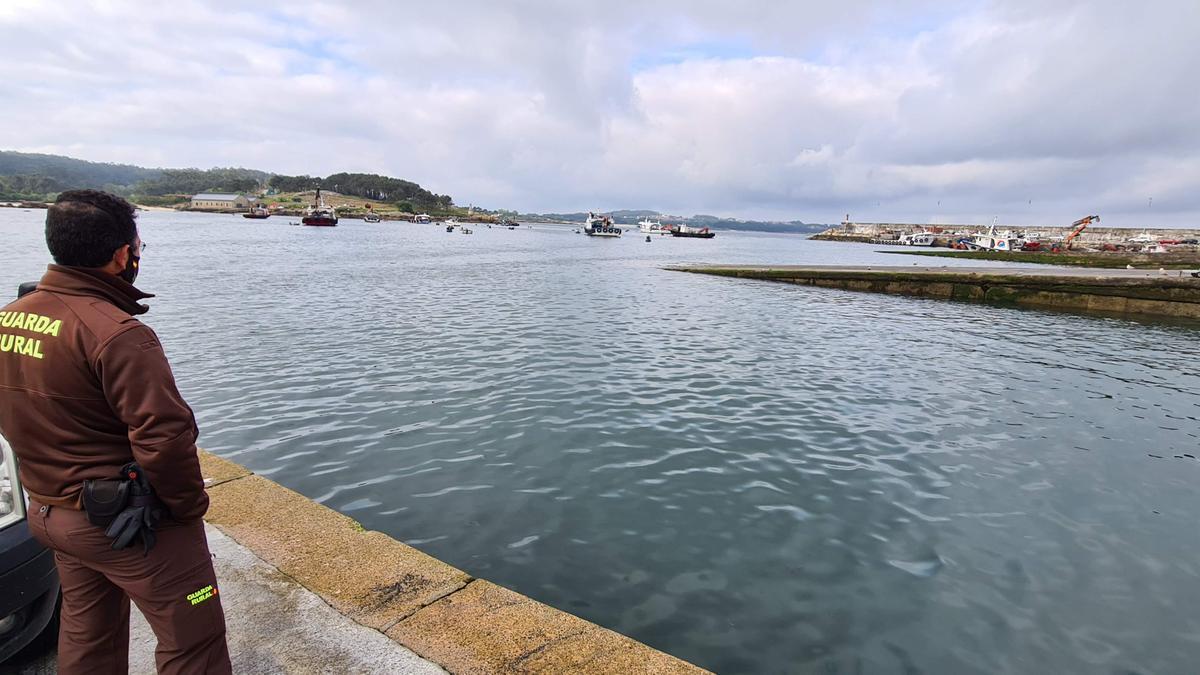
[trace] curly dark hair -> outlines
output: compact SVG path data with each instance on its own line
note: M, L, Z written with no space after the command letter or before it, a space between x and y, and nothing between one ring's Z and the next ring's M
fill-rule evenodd
M97 190L70 190L60 194L47 213L45 233L48 248L55 262L61 265L95 268L104 266L111 261L115 252L124 245L133 245L137 238L136 208L120 196Z

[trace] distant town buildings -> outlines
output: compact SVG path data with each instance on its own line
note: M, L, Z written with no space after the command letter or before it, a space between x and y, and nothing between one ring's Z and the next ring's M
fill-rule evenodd
M245 195L230 193L200 193L191 198L191 208L196 209L229 210L239 210L248 208L251 202Z

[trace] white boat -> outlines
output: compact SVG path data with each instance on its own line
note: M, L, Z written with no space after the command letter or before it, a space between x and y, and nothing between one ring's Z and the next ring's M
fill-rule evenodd
M903 234L900 236L897 243L901 245L918 246L933 246L935 241L936 234L922 231L913 233Z
M638 221L639 231L644 234L650 234L669 235L672 230L657 220L652 221L648 218Z
M605 216L600 216L594 213L589 213L589 216L582 231L589 236L598 237L605 237L616 238L622 236L622 229L614 225L611 217Z
M1008 252L1021 249L1017 238L1009 231L997 233L994 221L986 233L972 235L971 239L966 239L961 242L970 250L1004 251Z
M377 223L381 222L381 217L374 213L367 213L363 218L364 223Z
M460 224L456 217L451 217L446 220L442 223L446 226L448 232L454 228L459 226Z
M413 222L420 224L428 224L432 222L432 220L430 216L426 214L420 214L415 216Z

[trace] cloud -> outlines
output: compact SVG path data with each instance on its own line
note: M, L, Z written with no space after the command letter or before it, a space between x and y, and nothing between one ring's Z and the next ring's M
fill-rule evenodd
M1184 0L1133 5L1112 1L881 2L799 3L666 0L658 3L554 1L424 3L295 1L287 3L54 3L23 0L0 9L0 75L10 104L0 109L0 147L163 166L243 165L283 172L371 171L402 176L467 203L545 211L635 207L832 222L848 211L857 218L934 221L992 218L1057 223L1098 211L1112 224L1199 223L1200 98L1192 92L1200 56L1200 4Z

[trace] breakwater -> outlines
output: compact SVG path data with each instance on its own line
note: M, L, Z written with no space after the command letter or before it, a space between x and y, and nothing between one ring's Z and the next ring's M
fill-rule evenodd
M952 268L804 266L679 266L668 269L685 272L784 282L849 290L908 295L973 302L985 302L1080 311L1097 311L1200 319L1200 280L1182 272L1123 270L1063 270L1003 268Z
M967 251L922 250L916 247L901 251L891 250L878 252L882 254L1007 262L1015 262L1080 267L1120 269L1129 266L1156 269L1194 270L1200 268L1200 251L1180 250L1161 253L1064 251L1059 253L1014 251L989 251L985 250Z
M621 635L487 581L478 579L379 532L366 531L359 523L229 461L201 451L201 468L212 504L205 520L317 595L342 614L382 634L453 673L532 672L612 673L621 672L696 674L708 672Z
M846 221L809 238L817 240L875 243L894 243L900 235L918 232L930 232L936 234L945 234L947 239L955 235L982 234L991 226L976 224L931 224L856 222ZM1132 228L1090 226L1081 233L1077 241L1082 244L1120 244L1140 235L1148 235L1156 239L1173 240L1200 239L1200 229ZM1026 225L996 224L997 231L1029 232L1044 235L1065 234L1071 231L1069 224L1049 225Z

